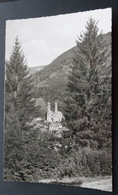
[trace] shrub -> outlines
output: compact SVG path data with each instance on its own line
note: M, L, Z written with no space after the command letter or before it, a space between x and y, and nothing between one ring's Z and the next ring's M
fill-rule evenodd
M85 149L79 148L78 150L72 149L68 155L68 157L62 160L62 161L59 168L58 169L59 177L62 178L66 176L72 177L75 176L80 176L91 177L98 176L102 175L103 176L112 174L112 156L110 151L106 150L95 150L88 148L83 148Z

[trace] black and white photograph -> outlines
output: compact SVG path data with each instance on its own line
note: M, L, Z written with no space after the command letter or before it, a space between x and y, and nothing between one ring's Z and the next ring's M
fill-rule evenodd
M109 8L88 11L33 18L9 20L6 21L5 56L5 78L4 103L5 107L4 112L4 181L10 181L54 184L95 189L105 191L112 191L112 95L112 9Z

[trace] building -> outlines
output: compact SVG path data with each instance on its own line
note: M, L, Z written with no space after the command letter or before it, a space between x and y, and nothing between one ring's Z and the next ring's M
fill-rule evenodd
M63 117L62 112L58 111L58 106L56 102L55 104L55 108L54 112L52 111L51 110L50 103L48 103L47 112L47 122L52 122L50 123L57 122L61 122Z

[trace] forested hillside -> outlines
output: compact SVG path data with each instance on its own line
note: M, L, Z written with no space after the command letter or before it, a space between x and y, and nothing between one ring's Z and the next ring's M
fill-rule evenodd
M46 66L41 70L36 72L37 73L32 74L34 86L35 96L35 98L43 97L46 102L49 101L53 103L54 101L58 100L59 102L59 108L62 109L63 109L63 102L65 95L66 84L67 84L69 72L70 72L72 63L77 51L77 46L74 46L76 47L70 49L58 57L50 64ZM105 72L111 70L111 34L110 32L108 33L103 35L103 43L102 41L103 47L107 48L107 54L106 52L107 57L107 59L106 57L107 63L105 63L107 71L106 69Z

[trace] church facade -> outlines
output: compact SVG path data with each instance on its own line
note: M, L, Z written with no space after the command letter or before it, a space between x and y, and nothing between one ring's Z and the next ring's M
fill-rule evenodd
M52 122L50 123L57 122L61 122L63 117L62 112L58 111L58 107L57 103L55 103L55 107L54 111L55 112L51 111L50 103L48 103L47 112L47 122Z

